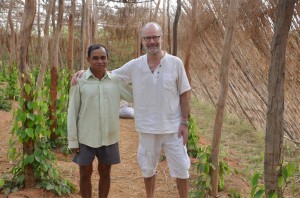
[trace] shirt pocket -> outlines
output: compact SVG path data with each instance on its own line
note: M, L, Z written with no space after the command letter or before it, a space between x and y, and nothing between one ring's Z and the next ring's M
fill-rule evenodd
M163 78L163 88L168 91L176 91L177 89L176 78L170 75L165 75Z

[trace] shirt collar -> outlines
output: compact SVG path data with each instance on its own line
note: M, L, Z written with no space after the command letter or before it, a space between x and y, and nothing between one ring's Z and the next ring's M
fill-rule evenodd
M91 71L89 67L88 70L86 72L86 77L85 75L86 79L87 79L91 77L92 76L94 78L96 78ZM105 74L103 78L104 80L106 78L111 79L112 78L112 74L110 73L109 73L106 69Z

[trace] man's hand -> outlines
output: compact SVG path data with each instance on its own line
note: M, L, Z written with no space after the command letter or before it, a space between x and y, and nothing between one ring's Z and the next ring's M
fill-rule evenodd
M79 148L71 148L72 153L75 155L77 155L79 152Z
M77 84L78 83L77 78L81 78L83 74L85 71L86 70L82 70L78 71L72 76L71 83L72 86Z
M183 145L186 145L188 141L188 126L184 125L181 124L179 127L178 138L181 138L182 135L183 138Z

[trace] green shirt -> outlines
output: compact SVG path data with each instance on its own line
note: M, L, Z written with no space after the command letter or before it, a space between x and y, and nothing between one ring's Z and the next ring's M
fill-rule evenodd
M123 84L119 78L107 72L104 77L100 80L95 77L89 68L78 81L76 85L71 87L70 91L68 113L68 148L78 148L80 143L95 148L106 145L110 145L118 142L119 138L119 120L120 98L132 103L132 92L131 88Z

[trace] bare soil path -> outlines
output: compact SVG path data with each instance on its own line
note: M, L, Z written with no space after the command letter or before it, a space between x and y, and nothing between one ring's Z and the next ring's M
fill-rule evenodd
M111 187L109 197L114 198L128 198L145 197L143 178L140 172L137 161L136 155L138 144L138 135L134 129L134 120L128 119L120 119L120 141L121 163L112 167L111 182ZM9 139L11 135L11 129L13 124L12 117L12 113L6 112L0 110L0 176L9 171L12 166L7 156L7 152L9 145ZM175 182L175 180L169 177L168 168L165 161L162 161L159 165L157 171L156 194L156 198L171 198L178 197ZM79 190L79 173L77 165L71 161L72 156L64 156L60 154L57 154L58 159L56 163L63 177L67 178L76 185ZM24 198L57 197L53 193L45 191L41 189L33 189L22 189L17 192L9 194L9 198ZM94 172L92 177L93 193L93 197L97 197L98 185L98 176L96 168L97 166L97 160L94 160ZM69 197L80 197L78 193L67 196ZM0 198L4 197L4 195L0 193Z
M112 167L111 180L111 187L109 195L109 198L141 198L145 197L145 194L143 178L139 169L136 156L137 155L138 139L138 135L135 131L134 126L134 120L130 119L120 119L120 141L121 163ZM13 113L0 110L0 177L11 169L13 165L9 160L7 153L9 146L9 140L11 136L11 129L13 125L12 114ZM169 177L169 173L166 161L161 161L157 169L157 175L155 195L156 198L176 198L178 197L176 185L174 179ZM78 166L72 162L72 156L65 156L60 153L56 153L57 159L55 164L60 171L60 175L75 184L78 190L79 188L79 173ZM237 190L244 197L249 197L251 187L249 185L241 175L235 173L233 170L225 179L225 187L224 191L219 193L219 197L225 198L229 197L227 193L233 188ZM19 191L9 194L8 198L55 198L59 197L50 192L42 189L30 188L32 189L20 189ZM94 170L92 178L93 192L93 198L97 198L98 185L97 160L94 160ZM232 170L239 169L241 165L237 159L233 159L230 154L226 159L226 160ZM191 173L190 186L196 186L191 182L198 179L194 169L191 168L190 175ZM80 198L79 192L77 192L65 197ZM199 140L201 145L210 143L203 139ZM0 194L0 198L5 198L4 194ZM14 106L16 107L18 103L14 102ZM230 153L235 151L227 151Z

